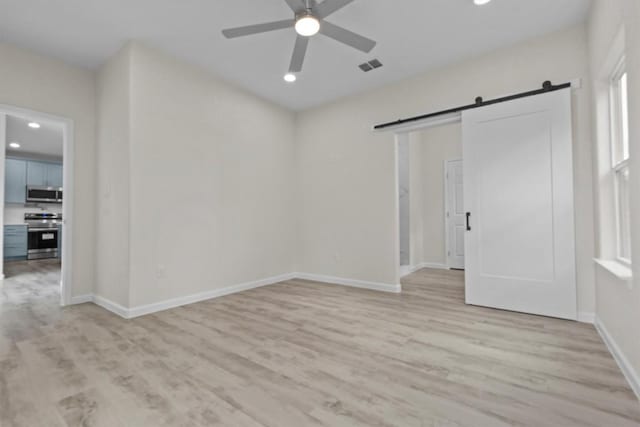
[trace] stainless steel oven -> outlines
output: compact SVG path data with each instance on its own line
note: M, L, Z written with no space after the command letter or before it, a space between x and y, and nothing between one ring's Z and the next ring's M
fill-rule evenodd
M24 217L28 227L28 259L58 258L59 254L59 227L62 223L62 214L48 213L26 213Z
M63 193L62 188L53 187L35 186L27 186L27 190L26 199L27 202L54 203L62 203L62 197Z

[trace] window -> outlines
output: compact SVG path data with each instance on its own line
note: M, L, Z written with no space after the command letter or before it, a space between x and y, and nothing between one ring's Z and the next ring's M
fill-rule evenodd
M623 60L613 74L611 80L611 137L612 159L612 172L615 188L615 199L617 234L617 258L622 262L630 265L631 255L630 229L629 182L629 125L627 79L627 74Z

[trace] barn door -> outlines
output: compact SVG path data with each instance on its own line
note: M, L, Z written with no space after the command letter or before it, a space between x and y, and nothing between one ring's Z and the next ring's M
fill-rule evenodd
M568 89L529 97L463 112L464 198L467 224L465 236L466 302L470 304L576 320L575 243L574 230L571 95Z

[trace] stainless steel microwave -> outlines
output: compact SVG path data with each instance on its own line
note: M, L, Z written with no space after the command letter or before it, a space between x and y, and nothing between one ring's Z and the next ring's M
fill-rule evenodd
M53 203L62 203L63 193L63 189L54 187L34 186L27 186L26 202Z

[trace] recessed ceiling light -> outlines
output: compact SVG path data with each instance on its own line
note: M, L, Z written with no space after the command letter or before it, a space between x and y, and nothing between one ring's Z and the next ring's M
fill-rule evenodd
M296 75L292 73L289 73L285 75L284 78L285 81L291 83L296 81L297 79Z
M12 142L8 145L12 148L20 148L21 145L17 142Z
M314 35L318 33L320 29L320 23L318 19L311 15L304 15L296 21L295 28L296 32L300 35L309 37Z
M487 4L492 0L474 0L474 4L477 5L483 5Z
M42 126L39 123L35 122L29 122L28 125L30 128L37 129L38 129Z

